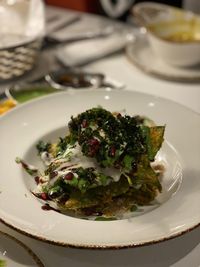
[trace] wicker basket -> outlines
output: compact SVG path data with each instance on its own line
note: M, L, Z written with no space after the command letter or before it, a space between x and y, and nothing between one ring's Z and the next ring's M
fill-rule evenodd
M16 78L21 76L32 69L37 59L41 46L42 42L42 38L40 38L13 47L0 49L0 81L4 81Z
M0 0L0 7L1 11L0 22L0 37L1 35L0 44L0 82L5 82L9 80L17 78L23 75L32 69L37 59L42 43L43 37L45 34L45 11L44 4L43 0Z

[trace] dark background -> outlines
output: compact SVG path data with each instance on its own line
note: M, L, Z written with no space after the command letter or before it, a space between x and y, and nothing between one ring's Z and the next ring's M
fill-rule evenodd
M96 0L45 0L45 1L47 4L66 8L83 12L95 13L96 14L106 15L104 11L101 6L100 1ZM163 3L174 6L181 7L182 5L182 0L153 0L154 2ZM120 19L124 20L129 13L130 12L126 12ZM145 2L141 0L135 0L134 4L135 3L142 2ZM149 0L145 0L146 3ZM113 0L113 4L115 1L116 0Z

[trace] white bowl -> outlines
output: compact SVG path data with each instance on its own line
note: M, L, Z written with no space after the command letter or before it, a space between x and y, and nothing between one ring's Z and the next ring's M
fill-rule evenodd
M194 65L200 63L200 17L191 12L182 10L182 9L172 7L167 5L150 2L144 2L135 5L133 9L133 13L136 18L141 25L147 30L149 41L155 54L165 61L167 64L183 67Z

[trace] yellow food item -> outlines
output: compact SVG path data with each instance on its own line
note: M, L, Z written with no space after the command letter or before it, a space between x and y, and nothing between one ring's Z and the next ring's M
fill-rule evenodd
M200 41L200 33L199 35L195 34L195 32L190 31L186 31L184 32L177 32L170 35L164 38L165 40L179 42L185 42Z
M199 42L200 40L200 19L190 18L192 19L188 19L180 18L182 19L178 19L170 21L163 21L149 25L148 28L149 30L161 38L168 41L177 42Z
M16 106L16 102L14 100L10 99L6 100L0 103L0 115L6 112L12 108Z

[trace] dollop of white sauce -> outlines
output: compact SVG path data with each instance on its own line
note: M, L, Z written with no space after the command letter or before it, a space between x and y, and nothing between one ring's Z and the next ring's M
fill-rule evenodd
M98 163L97 163L96 159L87 157L81 152L81 148L78 143L77 145L70 149L71 154L70 163L71 164L75 164L77 165L73 167L79 167L88 168L92 167L93 168L98 172L100 172L108 176L110 176L112 177L114 181L118 181L120 177L120 171L115 168L111 167L107 168L103 168L99 167ZM69 165L69 162L68 163Z
M49 180L49 185L53 185L57 180L59 177L63 177L74 168L80 168L78 167L87 168L94 168L97 172L102 173L113 178L113 180L117 182L120 178L121 174L120 171L112 167L108 168L101 168L98 164L96 160L97 159L87 157L82 153L80 145L77 143L75 146L67 148L66 153L62 154L66 156L55 160L55 162L59 162L60 166L56 169L57 173L53 178ZM53 160L49 153L45 152L41 154L41 158L47 167Z

